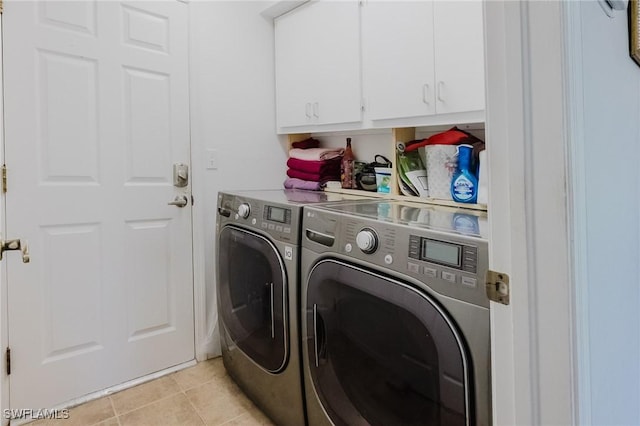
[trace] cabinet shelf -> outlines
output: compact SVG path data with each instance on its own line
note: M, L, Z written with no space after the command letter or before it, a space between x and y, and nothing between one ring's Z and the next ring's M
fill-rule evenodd
M396 194L383 194L375 192L355 189L329 188L325 188L324 191L326 192L365 196L375 198L379 198L393 200L398 200L426 204L443 206L447 207L460 208L483 211L487 211L487 205L481 204L477 204L461 203L452 201L429 198L414 197Z
M403 195L400 191L398 183L398 174L395 155L397 143L410 141L416 139L416 129L412 127L392 128L386 151L386 155L392 160L391 177L391 193L385 194L369 191L354 189L347 189L332 187L328 187L324 189L325 192L338 193L371 197L378 198L404 201L409 202L444 206L446 207L467 209L479 211L487 211L489 207L485 204L479 204L461 203L450 200L417 197ZM322 134L300 133L287 135L290 148L292 143L304 140L312 136L322 138Z

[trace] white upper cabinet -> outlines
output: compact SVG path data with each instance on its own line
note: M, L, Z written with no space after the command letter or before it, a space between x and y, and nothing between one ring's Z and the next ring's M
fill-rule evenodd
M362 121L361 104L359 2L314 1L299 7L275 20L275 45L277 122L279 128L293 128L297 131L318 129L318 126Z
M434 28L435 50L436 80L436 110L437 114L463 112L485 109L484 56L483 12L481 0L465 1L434 1Z
M389 2L369 2L363 7L362 14L363 40L363 84L368 118L374 120L435 114L435 83L433 19L433 4L429 2Z
M365 3L362 11L363 43L363 73L364 95L367 108L366 117L372 120L394 119L454 113L480 112L484 111L484 64L482 0L462 1L370 1Z

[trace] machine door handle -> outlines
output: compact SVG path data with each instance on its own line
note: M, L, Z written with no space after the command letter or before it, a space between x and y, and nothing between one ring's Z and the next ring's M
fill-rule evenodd
M168 203L168 205L171 205L176 206L182 208L186 206L189 202L187 197L184 195L177 195L174 200Z
M271 338L275 340L275 321L274 302L275 304L274 297L274 284L272 283L268 283L269 287L270 295L270 300L271 322Z
M14 239L4 240L0 238L0 260L2 260L4 251L8 251L19 250L22 252L22 259L23 263L30 263L30 256L28 247L28 243L19 239Z

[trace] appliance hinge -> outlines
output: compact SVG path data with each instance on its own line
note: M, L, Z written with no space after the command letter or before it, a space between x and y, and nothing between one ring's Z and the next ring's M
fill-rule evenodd
M9 375L11 374L11 354L10 349L8 346L6 349L6 374Z
M363 98L361 98L361 110L363 113L366 109L365 104L366 106L366 100Z
M7 169L6 164L3 164L1 169L2 187L2 192L5 193L7 192Z
M508 305L510 304L510 291L509 276L505 273L489 270L486 272L485 283L486 293L488 298L492 301L503 304Z

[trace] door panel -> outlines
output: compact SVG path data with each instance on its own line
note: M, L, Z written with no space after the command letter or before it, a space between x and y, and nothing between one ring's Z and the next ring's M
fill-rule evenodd
M313 268L308 280L306 324L309 336L306 340L308 347L307 365L316 391L333 422L340 425L368 423L374 425L401 424L469 425L470 375L466 345L445 313L424 293L400 282L336 261L328 260L321 262Z
M221 315L225 329L234 344L255 362L267 371L278 372L285 367L288 354L288 344L287 291L285 271L282 259L275 247L265 238L253 233L225 226L221 231L219 237L219 291Z
M20 255L7 256L9 311L9 341L13 357L10 400L12 407L50 407L123 382L191 360L194 356L191 206L181 208L166 205L177 195L190 196L190 186L176 189L172 184L172 163L189 163L187 5L181 2L44 2L7 2L3 36L5 97L5 158L12 186L6 195L6 235L29 241L32 263L20 264Z

